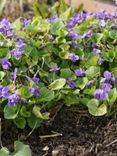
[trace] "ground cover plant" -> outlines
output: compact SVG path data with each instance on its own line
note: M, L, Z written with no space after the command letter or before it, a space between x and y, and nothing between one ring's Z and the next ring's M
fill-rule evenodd
M98 13L89 13L81 12L81 13L72 15L71 7L65 11L65 12L58 16L53 16L49 18L43 19L39 16L35 17L32 19L21 18L12 23L10 23L7 19L3 19L0 23L0 81L1 79L0 92L1 114L5 113L3 118L11 120L21 129L25 128L26 124L33 129L38 127L52 116L50 109L51 108L57 105L63 105L70 106L75 105L89 110L89 113L95 116L110 115L114 111L116 106L117 92L116 86L117 68L116 64L117 62L117 52L116 48L117 38L117 31L116 20L117 14L116 10L111 14L104 10Z

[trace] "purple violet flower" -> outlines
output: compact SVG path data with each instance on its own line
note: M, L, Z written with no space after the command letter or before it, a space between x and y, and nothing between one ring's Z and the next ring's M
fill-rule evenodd
M95 14L96 17L103 19L112 19L112 15L109 13L104 9L102 11Z
M95 81L94 80L90 80L86 85L87 88L91 88Z
M52 36L50 40L52 42L56 41L54 40L56 39Z
M16 105L19 101L21 98L21 96L16 93L13 94L8 97L8 105L9 107L13 106L17 106Z
M39 88L35 87L37 88L30 88L29 91L30 93L36 95L38 98L40 96L40 92Z
M113 86L108 83L102 83L102 89L105 90L103 91L107 93L110 92L110 91L112 87Z
M77 69L76 71L75 69L75 75L77 76L81 76L79 77L85 76L85 71L81 69Z
M0 100L2 97L2 91L3 87L4 86L0 85Z
M17 77L15 73L12 72L10 75L10 79L13 81L15 81Z
M67 81L68 85L73 89L76 88L76 85L74 81L70 79L68 80Z
M78 44L76 42L72 42L72 45L75 47L73 48L78 48Z
M81 38L83 38L81 39L88 37L86 38L90 38L93 34L93 33L90 29L89 31L83 34Z
M101 65L104 60L103 58L99 57L98 60L98 65Z
M17 46L16 47L20 49L20 50L24 48L27 44L25 43L19 43L15 45Z
M7 87L3 87L5 86L0 85L0 98L7 98L9 95L9 88Z
M39 78L35 77L32 78L32 79L35 84L38 85L39 83Z
M97 49L98 47L96 43L93 43L91 47L94 49L94 48Z
M105 71L104 74L104 78L107 78L105 79L110 80L112 77L112 73L108 71Z
M113 17L117 18L117 8L116 8L113 13ZM117 27L115 26L114 26L115 28Z
M13 30L9 30L6 32L6 36L9 37L15 36L15 31Z
M110 84L113 85L115 84L115 77L113 76L110 80Z
M99 23L99 26L104 27L106 26L106 24L104 20L101 20L97 23Z
M31 19L21 18L20 17L20 21L22 24L22 28L24 31L26 27L30 22L31 24Z
M72 62L75 62L79 60L79 56L72 53L71 54L70 52L69 57Z
M50 22L54 22L58 20L58 16L56 15L57 16L52 16L47 19L49 23Z
M103 89L96 89L94 93L94 98L98 99L99 100L105 100L108 96L108 94L106 92L105 93Z
M16 36L15 41L19 43L20 44L21 43L26 39L23 37L17 37Z
M6 31L10 30L11 25L9 21L7 19L3 19L0 23L0 31L1 33L5 33Z
M94 54L100 54L101 52L102 51L96 48L94 48L93 51Z
M60 70L60 66L59 68L58 65L52 65L50 69L50 71L55 71L53 72Z
M11 52L10 52L12 56L13 56L17 59L15 60L19 60L22 56L23 52L19 49L21 48L13 48L15 49L11 50Z
M8 59L7 57L0 59L0 63L2 64L3 69L9 70L11 66L11 64Z
M69 23L65 26L70 29L71 29L76 25L72 22Z
M78 36L78 33L76 31L72 30L71 30L68 35L72 40L76 40Z
M102 78L100 81L101 85L103 83L107 83L108 82L106 78Z

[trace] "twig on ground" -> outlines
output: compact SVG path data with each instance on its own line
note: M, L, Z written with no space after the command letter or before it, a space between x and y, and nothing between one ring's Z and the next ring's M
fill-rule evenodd
M108 147L113 144L116 143L117 143L117 139L116 139L110 143L105 146Z
M62 134L60 133L56 133L54 134L46 135L42 136L38 136L41 138L39 139L43 139L55 137L62 136Z

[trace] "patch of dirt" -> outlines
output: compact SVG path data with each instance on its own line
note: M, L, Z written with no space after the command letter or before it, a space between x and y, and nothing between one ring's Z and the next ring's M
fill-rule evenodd
M39 128L32 133L27 139L24 139L26 135L30 132L30 129L20 130L13 126L6 127L6 125L3 121L2 126L2 141L3 145L7 147L11 150L13 149L13 145L14 141L20 138L20 140L27 144L29 144L32 150L33 154L33 156L117 156L117 120L116 116L110 117L109 118L103 117L91 117L87 112L83 112L78 110L74 108L72 110L68 110L68 108L63 108L57 115L52 123L43 125L43 127ZM41 140L40 138L41 135Z

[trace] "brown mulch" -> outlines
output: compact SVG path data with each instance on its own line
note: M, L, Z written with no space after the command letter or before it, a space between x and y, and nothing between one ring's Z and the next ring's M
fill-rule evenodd
M33 153L33 156L117 156L117 119L115 115L112 117L91 117L87 112L83 112L76 109L71 110L67 108L64 108L57 114L55 118L51 124L45 124L43 127L39 128L32 133L27 139L24 139L26 135L30 132L30 129L28 128L24 130L18 130L16 127L12 126L6 127L5 123L3 121L2 126L2 138L2 142L4 146L9 148L11 151L13 148L13 142L18 138L25 143L30 145L31 148ZM40 140L40 136L42 137Z

